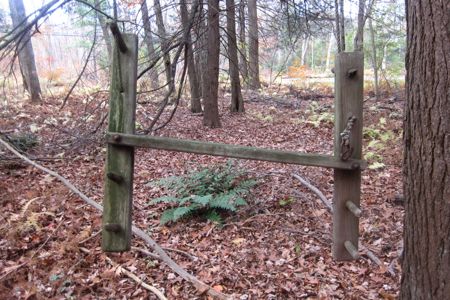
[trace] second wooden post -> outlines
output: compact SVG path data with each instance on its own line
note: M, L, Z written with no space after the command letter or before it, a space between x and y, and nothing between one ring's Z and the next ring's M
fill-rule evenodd
M341 160L356 159L361 159L362 151L363 107L363 52L344 52L337 54L335 64L335 137L334 152L335 156ZM334 174L333 226L333 243L332 250L334 259L339 261L357 259L358 255L359 220L361 213L360 207L361 184L361 171L356 164L354 170L341 170L335 169Z

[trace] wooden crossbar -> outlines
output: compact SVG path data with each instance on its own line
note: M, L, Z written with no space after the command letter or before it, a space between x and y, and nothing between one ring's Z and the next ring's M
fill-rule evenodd
M348 170L364 169L367 165L366 161L351 159L352 160L343 161L333 156L316 154L294 152L243 146L209 142L179 139L166 137L148 136L117 133L108 133L106 137L108 143L117 145L158 149L164 150L184 152L245 159L266 161L320 167Z

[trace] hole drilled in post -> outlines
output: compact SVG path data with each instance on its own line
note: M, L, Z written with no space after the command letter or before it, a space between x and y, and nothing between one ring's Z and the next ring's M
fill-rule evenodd
M350 69L349 69L347 73L347 76L350 78L354 77L357 73L357 69L352 69L354 68Z
M119 224L113 223L109 223L104 225L104 229L107 231L116 233L120 231L121 230L121 226Z
M124 180L123 176L116 174L112 172L108 172L107 175L108 179L109 179L119 184L120 182L121 184Z

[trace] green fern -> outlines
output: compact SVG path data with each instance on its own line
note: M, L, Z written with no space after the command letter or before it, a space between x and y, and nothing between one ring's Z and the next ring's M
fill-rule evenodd
M156 181L151 183L152 186L158 186L170 191L172 196L163 196L152 200L149 204L165 203L171 205L171 208L166 209L161 216L160 223L165 224L171 222L175 222L191 216L200 216L208 220L220 223L222 220L221 213L226 212L232 213L237 211L239 207L247 205L245 198L248 194L251 188L257 184L257 181L247 178L244 172L235 170L230 162L223 166L218 166L204 169L185 176L173 176Z

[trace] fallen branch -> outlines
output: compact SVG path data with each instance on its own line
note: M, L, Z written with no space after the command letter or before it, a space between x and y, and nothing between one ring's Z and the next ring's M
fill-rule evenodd
M215 290L192 275L182 268L174 261L166 253L151 237L142 230L132 225L132 232L137 236L144 240L160 257L171 269L184 279L192 283L194 286L201 294L206 293L210 296L216 299L231 299L231 297ZM103 211L103 206L88 197L84 194L65 178L57 173L36 163L20 153L0 137L0 142L3 146L14 154L22 159L29 164L42 171L56 178L73 192L78 195L81 199L101 212Z
M134 281L139 285L150 291L158 297L158 299L163 300L167 300L167 299L164 294L155 287L146 283L136 275L130 271L114 262L110 258L106 256L107 261L112 265L118 269L118 272L123 273Z
M307 180L296 174L292 173L291 175L298 180L304 185L308 188L315 193L328 209L332 214L333 209L332 206L332 205L321 191L317 188L308 182Z
M308 182L303 178L300 176L296 174L292 173L291 175L298 180L316 194L325 205L330 213L332 214L333 213L333 209L332 205L321 191L317 188ZM377 265L381 267L384 266L383 262L371 251L365 246L360 242L359 244L359 248L365 252L368 258L374 262ZM395 273L388 269L388 272L394 277Z

